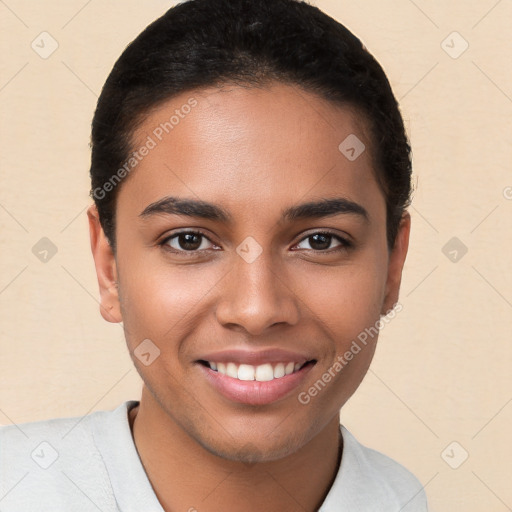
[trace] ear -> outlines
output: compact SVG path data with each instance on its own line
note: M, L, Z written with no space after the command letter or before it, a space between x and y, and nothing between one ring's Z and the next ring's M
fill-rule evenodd
M393 248L390 253L388 265L388 272L385 293L381 315L385 315L394 307L398 300L402 274L402 272L408 249L411 224L411 219L410 214L406 211L403 215L400 222L398 231Z
M117 280L117 270L115 257L111 247L100 223L98 212L96 206L92 204L87 211L89 226L91 248L95 264L100 293L100 311L103 318L109 322L118 323L122 321L118 291Z

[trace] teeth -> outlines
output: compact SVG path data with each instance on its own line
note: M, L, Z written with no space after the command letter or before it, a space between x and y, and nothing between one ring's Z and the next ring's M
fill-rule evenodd
M275 367L273 371L274 377L277 378L283 377L285 374L285 367L283 363L278 363Z
M226 374L231 377L234 378L238 378L238 371L237 367L234 363L230 362L226 364Z
M269 363L256 366L245 364L238 365L234 362L222 363L208 362L210 368L230 377L245 381L251 381L255 380L261 382L268 381L288 375L298 370L302 365L298 363L291 362L287 363L278 363L274 366Z
M234 377L245 381L254 380L255 374L255 370L253 366L244 364L240 364L239 368L238 369L238 374L234 376Z
M273 368L271 364L267 363L267 364L260 365L256 367L255 376L255 380L262 382L263 381L269 381L274 379L274 373Z

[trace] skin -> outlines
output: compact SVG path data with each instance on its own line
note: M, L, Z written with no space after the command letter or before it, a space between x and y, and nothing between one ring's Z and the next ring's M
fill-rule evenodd
M376 336L306 406L297 400L298 393L309 389L366 328L374 325L398 300L401 275L408 245L411 218L405 213L393 248L387 247L385 198L375 178L368 130L357 111L332 104L296 87L275 82L261 89L227 86L184 93L155 109L137 129L134 149L193 95L199 103L136 167L118 190L115 256L101 228L94 205L88 211L92 248L101 295L101 313L107 321L123 323L131 356L144 382L140 406L130 413L135 444L154 490L166 512L195 508L200 512L224 510L265 511L297 510L314 511L321 505L338 471L339 410L360 384L374 355ZM279 347L312 355L316 362L301 385L287 397L266 405L252 406L232 402L216 392L204 378L196 360L204 353L233 347L254 348ZM231 223L181 215L161 214L140 218L145 207L167 196L201 200L221 205L231 216ZM283 209L306 202L341 197L363 206L369 217L348 213L289 221L281 218ZM169 236L189 229L200 229L207 238L200 238L196 252L186 251L177 238L160 245ZM349 161L337 147L350 134L356 134L367 148L355 161ZM146 338L160 348L160 356L145 367L132 352ZM250 235L263 248L260 257L248 264L235 250ZM310 237L327 229L334 237L316 241ZM336 235L352 242L351 248L340 244Z

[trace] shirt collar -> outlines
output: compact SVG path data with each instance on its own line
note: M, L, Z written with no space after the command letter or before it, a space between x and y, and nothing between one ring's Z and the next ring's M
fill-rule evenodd
M143 510L147 512L165 512L158 500L143 466L135 445L129 423L128 416L129 411L141 402L132 400L125 402L112 411L105 411L106 415L100 419L98 414L92 415L93 421L92 426L95 443L101 453L109 475L112 487L119 509L125 512L139 512ZM341 504L355 507L361 496L366 494L362 488L361 469L354 449L358 443L344 426L340 425L343 442L341 463L333 483L325 499L318 512L338 512Z

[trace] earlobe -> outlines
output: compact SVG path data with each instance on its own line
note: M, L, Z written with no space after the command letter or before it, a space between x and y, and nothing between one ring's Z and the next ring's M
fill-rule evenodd
M100 223L97 209L95 205L91 205L87 211L89 225L91 250L93 255L100 292L100 311L103 318L108 321L114 323L118 323L122 321L118 291L117 276L117 268L114 254L107 238Z
M385 298L383 304L381 315L386 315L395 305L398 301L403 267L405 262L409 244L409 239L411 224L411 219L410 214L406 211L403 215L400 222L398 231L393 249L390 253L388 265L388 273L387 277Z

